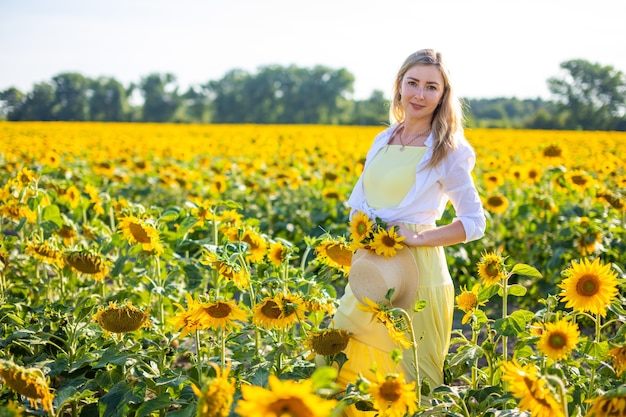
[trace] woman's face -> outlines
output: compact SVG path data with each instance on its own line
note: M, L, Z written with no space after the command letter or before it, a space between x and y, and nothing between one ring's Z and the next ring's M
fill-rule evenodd
M437 66L433 65L422 65L418 64L410 68L405 74L403 78L400 90L401 98L401 104L405 111L405 119L412 119L431 118L442 98L444 93L444 80Z

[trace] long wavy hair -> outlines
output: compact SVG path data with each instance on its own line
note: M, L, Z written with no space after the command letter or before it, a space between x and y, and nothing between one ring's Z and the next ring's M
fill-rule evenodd
M463 134L463 110L462 103L456 95L450 80L449 71L442 58L441 53L431 49L422 49L412 54L404 61L397 74L393 89L393 98L390 108L390 124L402 123L405 119L405 113L401 103L401 91L402 81L407 71L416 65L432 65L438 67L444 82L444 93L438 106L433 114L431 123L435 141L432 158L429 163L430 166L436 166L444 159L448 152L456 147L458 134Z

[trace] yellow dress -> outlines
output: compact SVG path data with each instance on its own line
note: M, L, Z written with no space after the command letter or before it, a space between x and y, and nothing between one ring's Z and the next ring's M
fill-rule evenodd
M426 379L433 388L443 383L443 367L450 343L454 303L454 287L447 265L443 247L410 247L419 270L419 284L413 301L426 300L426 307L420 312L414 313L412 319L414 331L418 342L419 380ZM376 379L371 369L375 363L379 373L402 372L408 382L416 379L412 350L404 350L400 366L396 366L389 355L392 350L398 348L389 337L386 328L380 323L371 320L371 314L358 309L358 303L348 284L334 318L334 328L349 330L353 335L344 352L348 359L340 371L337 381L344 386L355 382L359 374L371 381ZM363 183L368 204L374 208L397 206L415 182L415 170L427 148L423 147L406 147L403 151L398 145L386 145L375 157L364 173ZM361 412L352 406L344 410L345 416L374 416L376 412ZM407 224L414 232L434 226Z

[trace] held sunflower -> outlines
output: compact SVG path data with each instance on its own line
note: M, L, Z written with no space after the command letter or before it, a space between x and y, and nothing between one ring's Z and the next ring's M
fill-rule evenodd
M387 258L395 256L397 250L403 249L401 242L405 240L407 236L399 236L394 228L387 229L380 227L375 233L371 243L371 247L377 255L381 255Z
M579 311L592 313L604 317L608 308L618 294L618 282L616 273L611 271L611 266L602 264L598 257L592 262L585 258L580 262L573 261L569 268L562 273L566 278L557 286L563 290L559 294L564 302L566 302L566 307Z

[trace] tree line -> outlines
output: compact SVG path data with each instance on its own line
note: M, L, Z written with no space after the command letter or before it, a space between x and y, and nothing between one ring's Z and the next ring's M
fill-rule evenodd
M181 89L175 75L170 73L153 73L141 78L139 82L124 85L113 77L90 78L75 72L61 73L44 82L36 83L31 91L23 92L13 87L0 92L0 118L12 121L97 121L128 122L312 124L381 125L388 121L389 103L382 91L374 90L368 99L358 100L352 98L355 77L345 69L335 69L323 66L306 67L270 65L261 67L254 73L235 68L219 79ZM626 130L626 76L613 67L578 59L564 62L560 65L562 75L546 80L553 100L505 98L465 99L468 126L473 127L592 130Z

